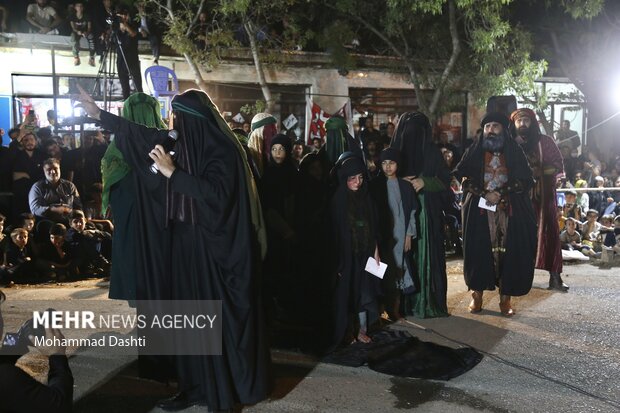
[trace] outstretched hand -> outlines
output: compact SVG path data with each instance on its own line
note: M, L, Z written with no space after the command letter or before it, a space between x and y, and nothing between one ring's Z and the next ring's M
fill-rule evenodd
M80 93L79 95L73 95L73 100L74 100L80 103L74 107L80 107L84 109L89 117L98 120L100 119L100 114L101 110L96 104L93 98L78 84L76 84L77 88L79 89Z

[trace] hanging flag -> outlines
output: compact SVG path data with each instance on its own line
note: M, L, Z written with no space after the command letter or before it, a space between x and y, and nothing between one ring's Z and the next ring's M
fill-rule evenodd
M324 125L324 124L330 116L329 114L325 113L323 109L318 105L310 100L309 100L311 111L310 123L308 131L307 145L311 145L314 138L318 138L325 142L326 131Z
M306 130L308 131L307 140L307 145L312 145L312 139L316 137L320 138L325 143L326 132L324 124L331 116L340 116L344 118L348 126L348 132L354 137L353 118L351 100L347 98L347 101L342 108L332 115L325 112L322 108L307 97L306 122Z

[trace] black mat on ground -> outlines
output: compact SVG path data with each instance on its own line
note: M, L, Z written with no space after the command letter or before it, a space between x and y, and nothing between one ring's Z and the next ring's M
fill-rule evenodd
M372 342L367 344L357 342L333 352L324 358L323 362L354 367L366 365L372 370L395 376L429 379L446 380L459 376L470 370L482 360L483 356L475 350L468 347L456 349L429 342L424 342L404 331L390 330L383 329L372 335Z

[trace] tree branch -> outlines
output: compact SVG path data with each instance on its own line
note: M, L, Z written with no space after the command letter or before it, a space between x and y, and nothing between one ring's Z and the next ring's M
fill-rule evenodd
M438 83L435 89L429 108L429 115L434 115L443 93L447 80L451 73L456 63L461 51L460 39L456 22L456 12L454 0L449 0L448 3L449 26L452 43L452 52L449 60L445 67Z
M206 0L201 0L201 2L196 13L195 14L186 32L186 36L188 36L189 37L192 33L199 19L199 17L203 10L205 5Z
M162 11L167 15L169 16L172 15L172 10L166 6L163 5L160 1L156 0L150 0L150 3L154 4ZM171 5L171 3L167 1L167 5Z
M248 36L250 44L251 51L255 65L260 86L266 101L267 106L266 111L270 112L273 110L275 103L265 77L263 66L261 62L255 35L252 25L250 21L246 20L244 23L244 28Z
M393 50L394 54L402 59L406 65L410 75L411 81L414 87L418 104L422 112L428 113L428 109L422 91L418 75L413 64L412 58L406 55L397 47L395 43L382 32L362 18L352 13L347 13L347 16L352 18L372 32L382 40L383 40L386 45ZM403 38L406 50L408 50L408 44L405 38ZM329 5L327 6L338 11L337 9Z

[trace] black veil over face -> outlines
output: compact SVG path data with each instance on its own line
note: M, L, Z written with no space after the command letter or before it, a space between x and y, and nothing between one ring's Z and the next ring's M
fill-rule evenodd
M432 128L429 120L427 116L420 112L407 112L401 116L396 126L394 135L390 146L401 151L401 164L398 169L400 176L418 176L423 174L425 165L425 153L432 144Z

